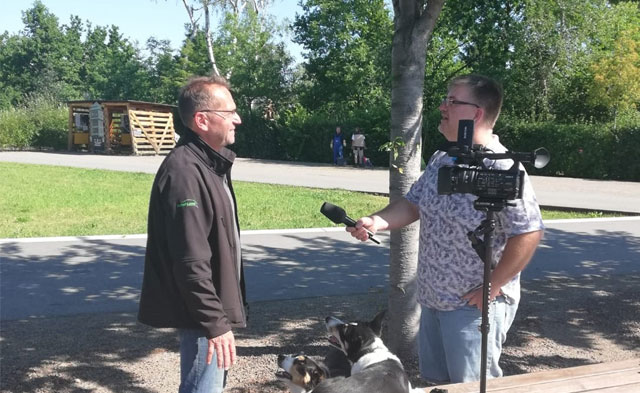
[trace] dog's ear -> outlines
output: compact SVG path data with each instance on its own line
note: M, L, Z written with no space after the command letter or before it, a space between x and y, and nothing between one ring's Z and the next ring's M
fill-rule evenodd
M312 372L311 373L311 383L313 387L317 386L321 381L327 378L328 378L328 371L323 367L319 366L315 368L314 368Z
M387 310L386 309L381 311L380 311L369 324L370 327L377 336L379 337L381 336L382 328L382 323L386 314Z

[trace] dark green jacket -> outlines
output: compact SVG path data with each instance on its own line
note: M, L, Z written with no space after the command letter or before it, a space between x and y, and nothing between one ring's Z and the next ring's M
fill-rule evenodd
M148 220L148 234L143 281L138 318L141 323L160 328L202 328L208 338L218 337L235 327L246 327L244 303L246 298L242 263L238 266L236 253L241 253L240 244L236 244L234 229L239 231L235 198L230 175L235 153L225 148L219 153L213 150L193 132L188 132L161 164L152 187ZM226 177L233 201L233 206L223 185Z

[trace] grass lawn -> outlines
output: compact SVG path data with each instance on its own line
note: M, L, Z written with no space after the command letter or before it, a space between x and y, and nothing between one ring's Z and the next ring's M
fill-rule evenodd
M146 224L149 195L154 176L147 174L27 164L0 163L0 238L8 238L146 233ZM317 189L235 181L234 186L238 202L239 219L243 230L262 229L327 227L334 225L318 211L325 200L345 208L350 216L356 218L380 209L388 203L385 197L340 190ZM543 219L602 217L600 213L586 213L543 211Z

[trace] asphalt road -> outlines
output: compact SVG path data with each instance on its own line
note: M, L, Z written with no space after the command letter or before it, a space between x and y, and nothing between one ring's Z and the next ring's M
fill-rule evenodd
M136 310L142 276L144 250L146 238L142 236L117 236L58 239L0 239L0 320L100 312L130 312ZM340 228L326 229L277 231L249 231L242 234L248 289L248 300L252 302L386 290L388 263L388 236L381 234L382 245L357 242ZM621 219L603 219L547 222L546 235L533 260L523 274L523 280L558 277L575 277L585 275L621 275L640 271L640 217ZM233 169L235 180L241 180L384 193L388 192L388 170L368 170L313 164L238 159ZM531 176L540 205L640 213L640 183L542 177ZM154 173L164 157L116 156L35 152L0 152L0 161L57 165Z
M9 320L88 313L136 311L142 277L145 236L123 236L47 239L0 239L0 320ZM242 234L249 302L321 296L344 295L386 290L389 250L388 235L379 233L382 245L358 242L340 228L270 231L247 231ZM565 277L621 275L640 272L640 217L633 218L548 221L545 238L531 263L523 273L523 280Z
M389 171L383 168L365 169L348 167L337 167L325 164L261 160L238 158L234 164L232 173L234 180L322 188L332 188L385 194L389 193ZM529 174L540 205L547 207L572 208L607 211L616 211L640 214L640 182L603 181L561 177L550 177L536 176L536 170L528 167ZM103 169L149 173L155 173L165 156L120 156L79 153L64 153L5 151L0 153L0 162L11 162L78 167L82 168Z

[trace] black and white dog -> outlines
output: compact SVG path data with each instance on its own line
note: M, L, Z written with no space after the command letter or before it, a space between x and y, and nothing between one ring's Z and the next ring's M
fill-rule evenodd
M399 359L387 349L380 337L385 310L377 314L372 321L368 322L361 321L346 323L334 317L326 317L326 325L330 334L329 342L344 353L352 365L351 370L351 376L347 378L335 378L325 379L313 389L313 393L372 393L407 393L411 391L409 380Z
M291 393L303 393L312 391L319 383L329 377L329 369L322 362L316 361L309 357L303 354L294 356L288 355L278 355L277 361L278 367L282 369L276 373L276 377L287 385Z
M277 360L278 367L282 370L276 371L276 376L280 381L284 382L292 393L300 393L311 392L319 383L328 378L342 378L350 376L351 365L343 352L335 348L331 347L329 351L322 361L314 359L306 355L302 354L293 356L289 355L278 355Z

